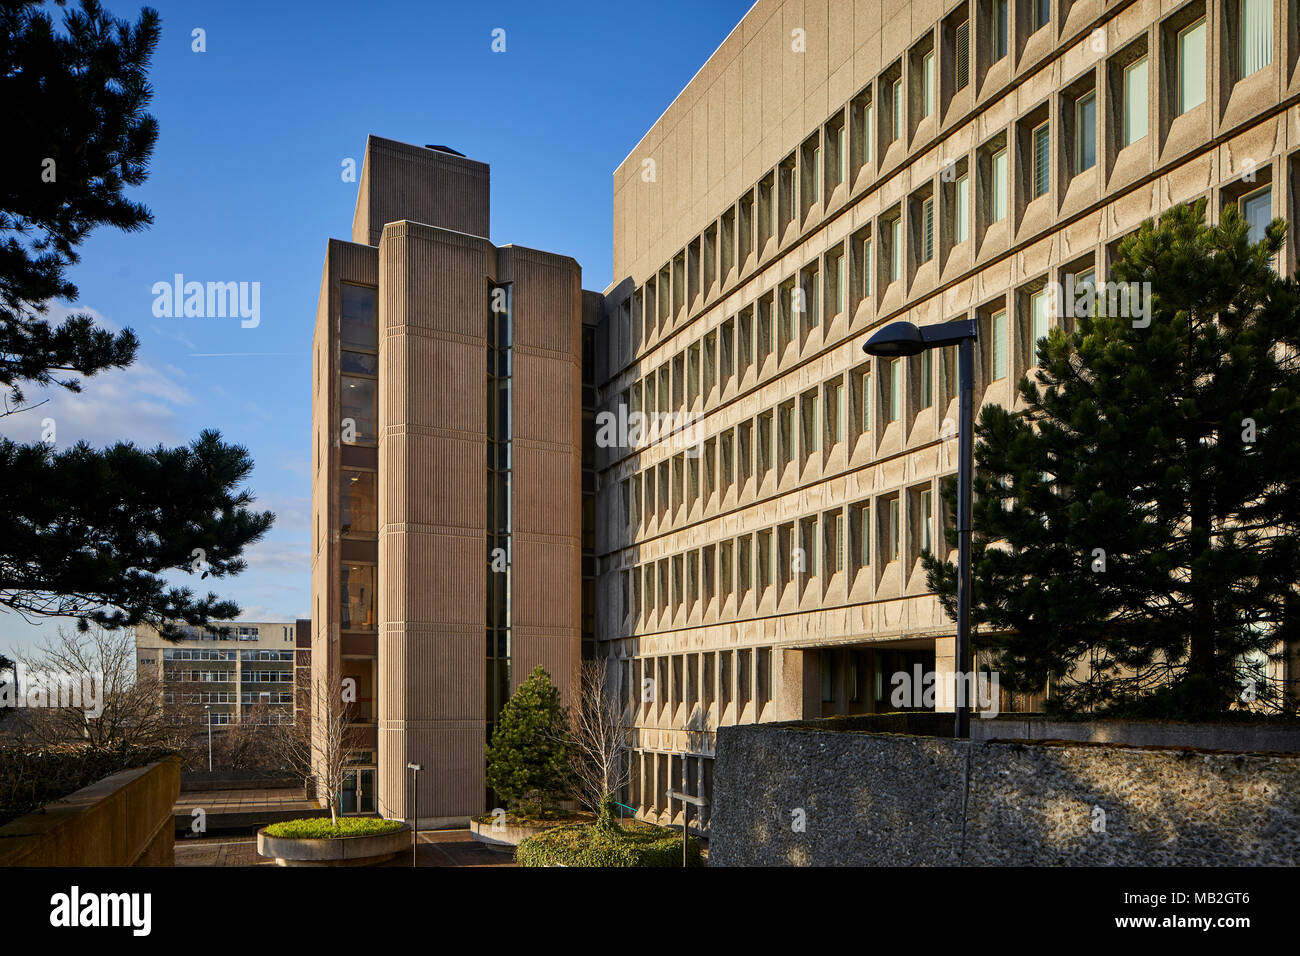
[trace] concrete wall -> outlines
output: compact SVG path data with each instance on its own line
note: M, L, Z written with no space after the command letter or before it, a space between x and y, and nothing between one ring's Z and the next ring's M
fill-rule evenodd
M173 866L174 841L172 811L179 794L179 759L172 757L152 764L116 773L0 828L0 867L27 866Z
M1231 754L1183 749L1143 749L1107 745L963 741L933 737L848 733L762 725L719 728L710 845L710 865L1295 865L1300 862L1300 755Z

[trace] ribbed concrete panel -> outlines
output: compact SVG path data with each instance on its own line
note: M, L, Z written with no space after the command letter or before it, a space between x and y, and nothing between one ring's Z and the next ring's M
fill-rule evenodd
M581 501L581 272L573 259L511 246L498 251L502 280L511 282L514 325L513 565L512 585L513 639L512 679L516 686L540 663L551 675L567 703L571 700L580 661Z
M410 813L408 762L422 763L420 817L438 821L482 812L485 727L484 674L485 530L484 474L486 457L485 376L487 281L496 264L493 247L487 241L410 222L390 223L380 240L379 559L380 659L378 693L380 756L378 791L381 813L402 817Z
M367 144L353 224L353 241L374 246L379 244L385 224L406 220L481 237L489 235L489 166L478 161L370 135Z

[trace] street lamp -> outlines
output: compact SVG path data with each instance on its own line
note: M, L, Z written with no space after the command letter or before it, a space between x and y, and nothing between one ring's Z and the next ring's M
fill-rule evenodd
M407 769L412 770L412 794L413 828L412 866L416 866L416 850L418 843L418 773L423 769L422 764L412 762L407 764Z
M969 702L963 688L973 690L970 634L971 536L971 516L973 465L972 445L973 425L972 397L973 393L973 348L978 336L978 323L973 320L960 320L921 327L905 320L891 323L874 334L862 347L867 354L885 358L911 357L929 349L956 345L958 349L958 390L959 396L957 500L958 566L957 590L958 602L956 647L957 693L954 727L954 738L969 738Z
M213 771L212 729L212 723L210 705L204 705L205 712L207 717L208 742L209 758L209 773Z

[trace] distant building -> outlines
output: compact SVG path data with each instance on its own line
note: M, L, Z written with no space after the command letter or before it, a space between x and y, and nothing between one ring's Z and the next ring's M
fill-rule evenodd
M135 628L137 675L154 674L161 683L162 707L180 718L206 722L208 712L215 727L247 720L258 703L265 705L270 722L291 723L306 700L297 700L297 674L310 668L310 621L301 619L293 623L231 622L206 630L182 625L187 636L175 643L163 639L155 628L143 624Z

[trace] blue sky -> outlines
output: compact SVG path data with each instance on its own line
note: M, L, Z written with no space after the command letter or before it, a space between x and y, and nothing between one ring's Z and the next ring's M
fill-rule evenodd
M349 238L357 187L340 176L344 159L361 160L368 132L416 144L443 143L492 166L492 239L572 255L583 266L584 288L602 290L611 278L611 173L749 8L751 0L661 0L653 9L632 3L242 2L158 3L163 32L151 73L160 132L148 182L131 195L151 208L156 223L143 234L100 230L86 242L72 276L81 293L75 308L95 312L110 327L133 327L143 343L135 367L88 379L80 396L51 392L43 408L5 419L0 431L16 440L37 440L43 417L55 418L59 448L83 439L99 446L122 439L145 445L186 443L208 426L248 448L257 465L250 486L279 519L265 541L248 552L249 570L220 584L217 592L241 602L245 619L284 620L307 613L310 470L310 345L326 239ZM177 273L189 280L260 282L260 325L243 329L238 318L154 318L152 285ZM12 612L0 611L0 651L29 645L67 620L33 628ZM141 5L106 0L112 14L134 20ZM205 30L206 52L192 52L192 30ZM490 49L495 28L505 29L505 53Z

